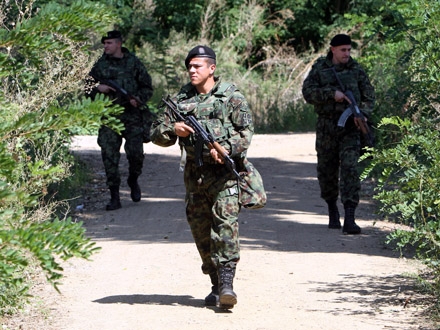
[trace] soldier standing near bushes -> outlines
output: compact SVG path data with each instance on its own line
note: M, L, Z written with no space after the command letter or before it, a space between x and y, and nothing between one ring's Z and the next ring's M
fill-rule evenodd
M364 69L350 56L351 48L351 37L344 34L338 34L332 38L327 56L319 59L313 66L302 87L303 96L308 103L313 104L318 117L316 129L316 148L318 160L317 169L318 179L321 191L321 197L328 203L329 223L328 228L341 229L339 210L337 206L339 191L345 211L343 234L359 234L362 230L355 222L355 210L359 202L359 192L361 187L358 170L358 166L361 144L357 120L362 119L351 116L347 121L345 127L338 127L337 123L340 116L349 105L336 76L337 75L347 91L351 90L363 114L367 117L372 113L375 100L374 90ZM336 72L331 68L335 68Z
M100 84L91 91L91 98L98 93L104 93L116 103L124 107L124 112L118 117L124 125L124 130L120 134L103 125L98 132L98 143L101 148L101 154L107 178L107 184L109 188L111 198L110 203L106 206L106 210L115 210L121 208L119 190L121 179L119 170L120 150L123 137L125 141L124 147L129 165L129 174L127 182L131 190L131 197L134 202L139 202L141 198L141 190L137 181L142 172L144 156L143 143L144 143L143 134L144 130L143 123L145 119L145 113L149 109L139 103L145 104L153 94L152 80L145 67L138 58L122 46L122 34L118 31L109 31L106 36L102 37L101 41L104 46L104 53L93 67L90 74L95 81ZM126 97L114 88L107 81L116 82L127 94L135 97Z

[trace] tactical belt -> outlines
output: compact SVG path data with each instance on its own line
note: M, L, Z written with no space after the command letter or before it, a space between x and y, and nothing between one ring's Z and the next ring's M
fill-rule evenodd
M238 186L234 186L230 188L228 188L222 191L218 194L218 198L221 198L229 196L238 195L239 191L238 190Z

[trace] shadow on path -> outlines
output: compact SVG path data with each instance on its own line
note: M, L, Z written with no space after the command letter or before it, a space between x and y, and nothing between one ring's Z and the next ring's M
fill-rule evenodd
M127 304L131 305L138 304L161 305L181 305L202 308L204 308L204 300L200 299L195 299L194 297L187 295L173 295L151 294L133 294L129 295L117 295L109 296L99 299L92 301L101 304Z
M326 293L336 293L337 297L334 300L335 303L333 309L314 309L313 311L338 315L369 315L373 317L385 309L395 308L397 311L412 305L421 305L426 304L426 297L414 290L414 279L399 275L379 276L344 274L339 274L342 280L330 283L326 282L316 282L310 281L306 283L311 287L311 292ZM360 307L353 309L347 309L342 307L348 304Z
M324 328L337 320L334 316L347 316L349 328L356 328L371 323L383 328L404 329L426 329L417 324L417 318L408 316L409 310L404 309L410 296L410 308L413 303L420 305L419 296L414 290L414 280L400 275L403 270L393 268L394 260L370 257L398 258L399 254L384 246L384 240L387 230L374 225L373 207L366 198L360 207L357 218L363 230L361 235L342 235L341 230L331 230L327 228L326 204L319 198L319 188L316 176L316 164L308 157L295 162L286 161L271 157L259 158L249 158L262 174L268 196L267 206L260 210L243 210L239 217L241 246L247 253L248 262L237 276L238 283L247 283L250 288L248 294L257 296L267 310L276 306L288 321L313 322L315 318L320 319ZM83 198L84 212L78 217L82 219L89 235L95 242L116 240L118 244L130 245L153 244L176 244L174 248L182 250L177 244L194 244L185 216L183 174L178 169L180 158L175 155L155 153L146 154L143 173L140 179L143 197L139 203L132 203L126 182L128 165L123 154L121 160L121 169L123 181L121 188L122 208L111 212L103 211L109 197L99 151L81 151L82 158L93 167L95 175L93 182L88 188L87 195L94 198ZM159 285L148 289L147 294L120 294L119 288L109 296L102 297L102 292L93 297L93 302L104 305L110 304L182 306L194 307L198 315L199 308L205 308L203 299L197 299L190 295L181 295L158 293ZM250 317L269 317L264 313L244 315L246 320L236 326L245 329ZM173 264L173 258L180 258L173 251L163 257ZM209 287L209 280L200 284ZM219 309L213 308L214 313L222 313ZM260 285L263 291L254 290Z
M363 253L394 257L396 253L386 248L383 243L386 233L373 225L374 221L369 211L371 207L366 203L358 207L361 211L357 218L362 220L363 234L355 236L343 236L340 230L331 230L327 228L326 204L319 198L319 188L316 177L316 163L289 162L274 158L250 158L262 174L269 201L264 209L256 210L242 210L240 217L240 233L242 246L251 249L263 249L279 251L338 253ZM143 173L139 180L144 198L138 203L134 203L130 200L128 187L125 182L127 175L126 155L122 154L120 167L123 183L121 187L122 208L115 211L107 212L103 210L109 198L99 152L87 150L80 153L87 163L94 164L95 176L101 176L90 190L96 190L100 203L100 209L89 211L87 197L83 215L88 234L96 240L110 240L133 241L140 243L193 243L185 215L184 206L185 189L183 183L183 173L178 171L179 157L160 154L146 154ZM323 235L330 235L333 240L323 239Z
M192 296L186 295L175 295L153 294L133 294L131 295L117 295L109 296L92 301L101 304L124 304L133 305L137 304L152 305L179 306L185 306L204 309L210 309L214 312L218 314L229 314L233 312L229 310L220 309L214 306L205 306L204 299L197 299Z

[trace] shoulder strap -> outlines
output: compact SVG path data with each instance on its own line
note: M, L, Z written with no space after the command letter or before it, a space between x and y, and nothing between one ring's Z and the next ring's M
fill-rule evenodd
M215 95L218 97L221 97L223 103L227 104L233 94L237 89L235 85L230 83L226 83L222 82L217 89L214 94Z
M345 86L342 83L336 71L335 66L332 66L331 70L332 70L336 78L336 79L342 90L342 92L345 92L346 90Z

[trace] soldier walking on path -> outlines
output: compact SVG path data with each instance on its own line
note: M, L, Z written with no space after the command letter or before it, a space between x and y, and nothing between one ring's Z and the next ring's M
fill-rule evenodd
M322 198L328 203L329 223L328 228L341 229L340 216L337 204L339 193L345 210L343 233L348 234L359 234L362 230L355 222L355 210L359 202L359 192L361 187L358 170L358 164L361 146L358 118L349 117L344 127L338 127L338 119L349 105L344 91L350 90L363 114L367 117L372 113L375 100L374 90L366 73L359 63L350 56L351 48L351 37L342 33L332 37L330 50L326 56L317 60L304 82L302 89L303 96L308 103L313 104L318 117L316 129L317 173ZM340 87L342 83L346 90Z
M202 272L210 276L212 287L211 293L205 298L205 305L210 306L218 305L224 309L231 309L237 302L237 297L233 289L233 280L240 257L238 216L241 208L239 201L237 177L225 165L223 159L216 149L209 149L206 145L202 145L195 134L193 128L183 122L178 122L169 111L165 111L152 126L151 135L152 142L163 147L174 145L178 139L181 147L186 153L184 173L184 179L186 190L186 213L193 237L202 260ZM185 63L191 82L183 86L175 99L179 112L183 115L192 114L207 132L211 133L223 150L237 165L237 170L241 171L254 131L251 112L245 98L233 84L222 82L220 78L213 75L216 69L216 54L211 48L204 46L197 46L188 53Z
M100 84L91 91L91 98L97 93L104 93L116 103L124 107L124 112L118 117L124 125L124 129L120 135L106 126L101 127L98 134L98 143L101 148L101 154L111 198L110 203L106 206L106 210L115 210L121 208L119 190L121 179L119 169L120 151L123 137L125 141L124 147L129 165L129 174L127 182L131 190L131 197L134 202L139 202L141 198L141 191L137 180L141 174L144 160L143 139L145 112L149 110L143 105L150 99L153 93L152 80L145 67L139 59L122 46L122 34L118 31L109 31L106 36L102 37L101 41L104 46L104 53L95 64L89 75ZM121 88L117 91L114 84ZM126 93L122 96L121 89Z

